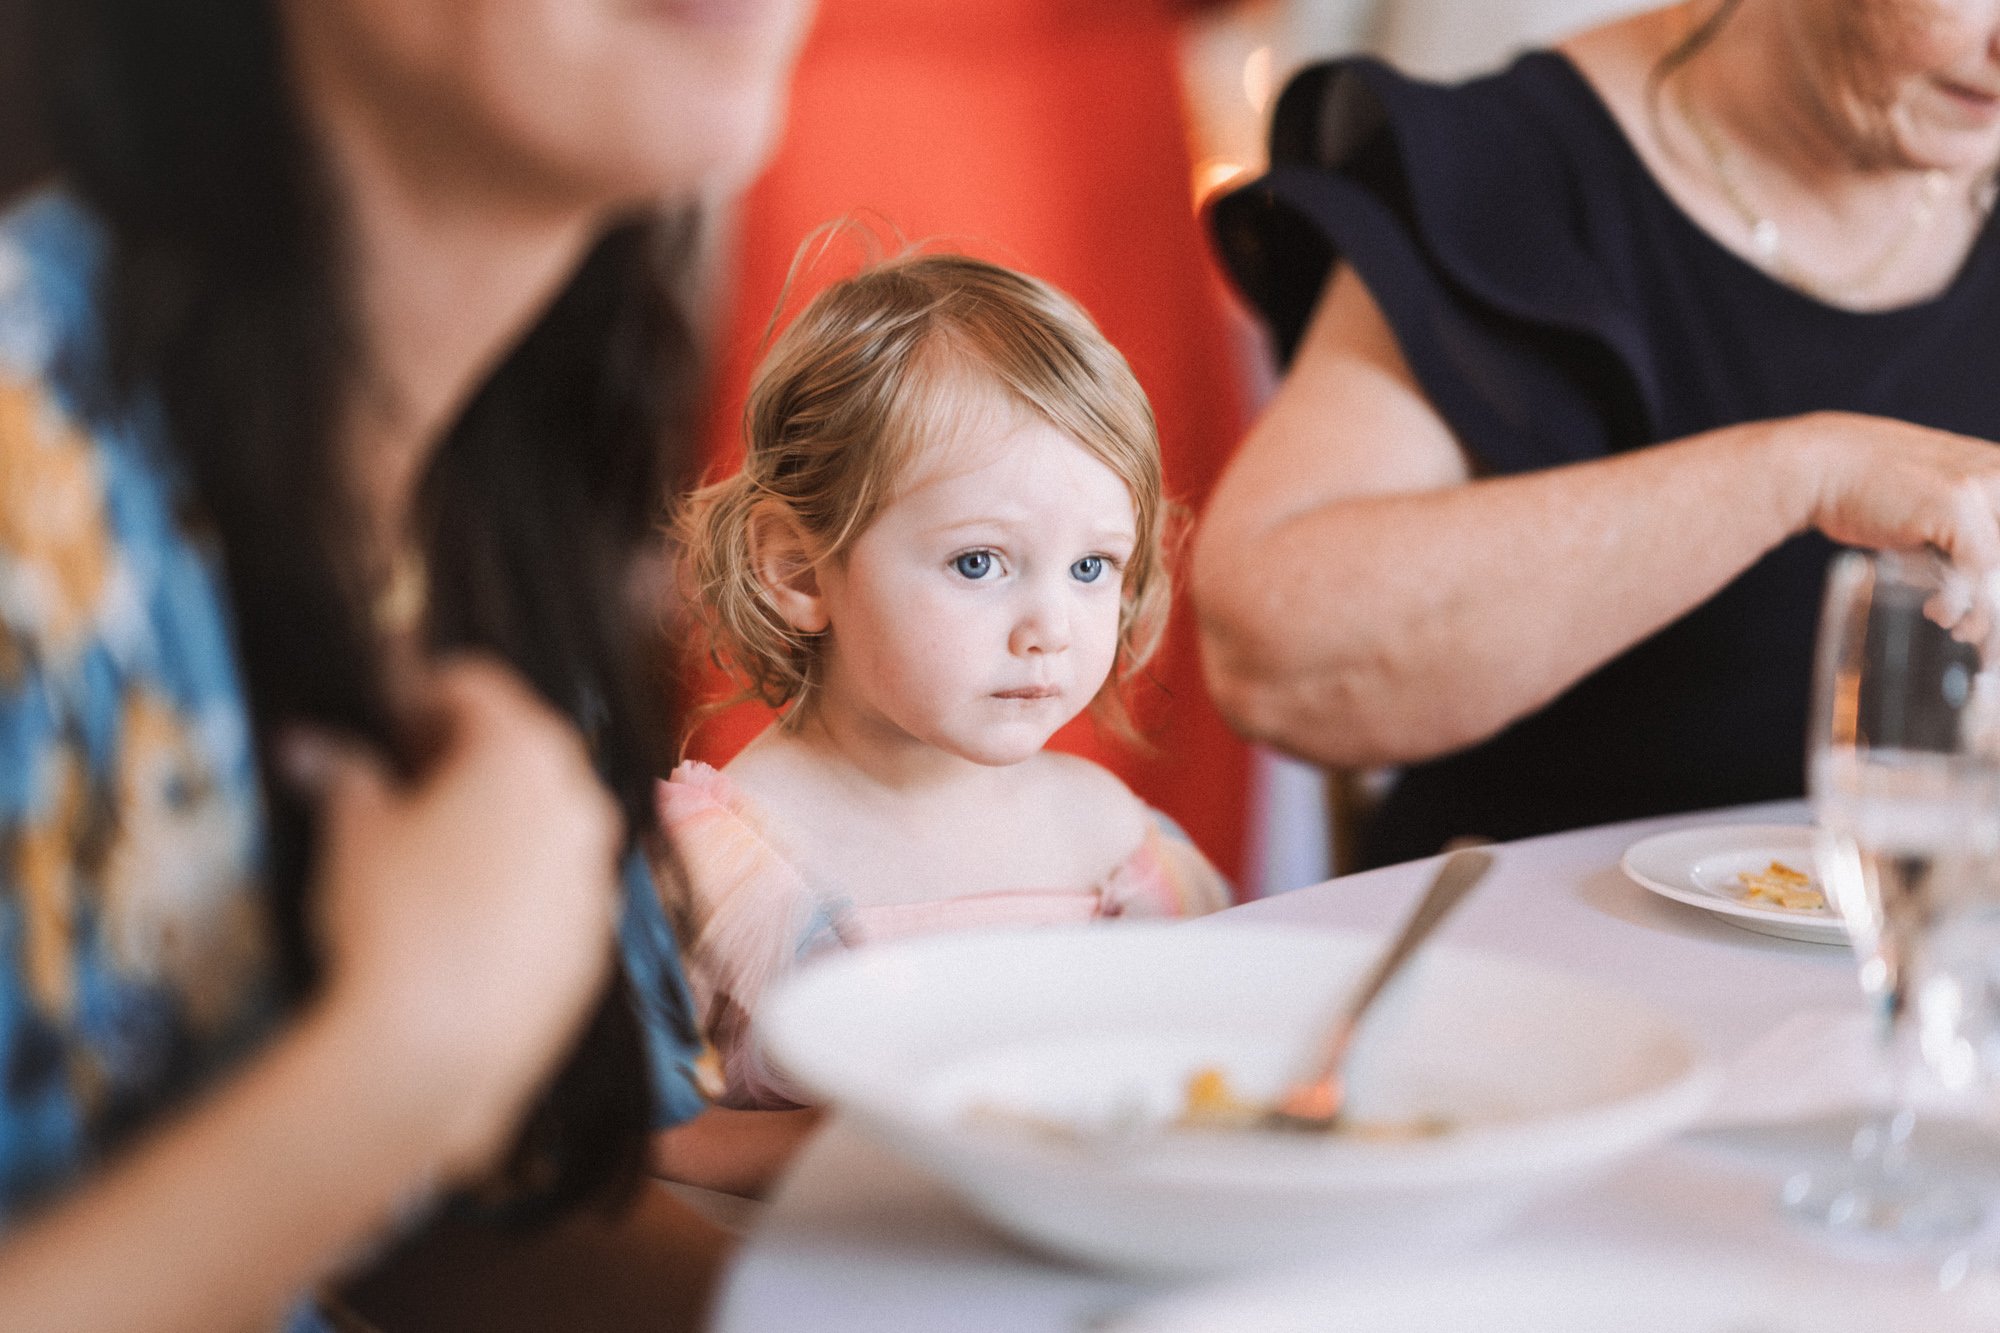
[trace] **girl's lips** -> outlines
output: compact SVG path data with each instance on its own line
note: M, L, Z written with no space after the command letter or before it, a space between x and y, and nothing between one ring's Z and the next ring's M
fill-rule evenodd
M997 692L994 697L1003 699L1024 700L1036 700L1054 697L1061 691L1055 686L1035 686Z

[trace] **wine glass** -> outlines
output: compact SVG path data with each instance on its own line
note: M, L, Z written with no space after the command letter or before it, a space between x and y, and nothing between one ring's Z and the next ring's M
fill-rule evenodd
M1821 879L1850 932L1864 992L1873 1004L1890 1085L1889 1102L1855 1134L1846 1164L1796 1175L1785 1184L1784 1201L1793 1213L1844 1231L1915 1239L1957 1237L1977 1228L1983 1212L1977 1193L1921 1166L1909 1153L1915 1120L1908 1095L1925 1058L1920 1000L1935 946L1972 905L1989 900L2000 849L2000 678L1983 667L1995 621L1986 587L1929 555L1846 553L1830 573L1819 641L1814 722L1809 744L1809 783L1819 833L1817 856Z
M1978 1129L1985 1131L1986 1160L1991 1161L1991 1146L2000 1135L2000 875L1986 880L1986 891L1941 926L1931 946L1918 1008L1926 1058L1946 1090L1970 1102ZM2000 1229L1991 1217L1985 1233L1951 1252L1940 1269L1939 1282L1966 1309L2000 1327ZM1983 1180L1991 1198L1995 1183L1989 1171Z

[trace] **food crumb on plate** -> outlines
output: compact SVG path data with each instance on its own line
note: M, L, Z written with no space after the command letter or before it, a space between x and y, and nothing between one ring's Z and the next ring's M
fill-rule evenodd
M1768 905L1795 911L1825 911L1828 905L1825 896L1814 884L1811 875L1779 860L1772 860L1764 870L1745 871L1738 874L1737 880L1743 891L1744 900L1753 904Z

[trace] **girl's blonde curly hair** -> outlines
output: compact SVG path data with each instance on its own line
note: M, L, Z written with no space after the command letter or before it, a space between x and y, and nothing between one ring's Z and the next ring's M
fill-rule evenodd
M694 491L675 515L683 593L706 625L708 656L743 683L743 692L708 711L751 697L784 709L787 724L806 716L820 679L824 634L802 634L786 621L758 575L752 533L760 508L781 507L811 543L813 562L838 561L896 492L909 464L926 445L946 438L993 391L1070 437L1123 481L1134 502L1137 544L1124 572L1118 648L1112 671L1090 706L1100 723L1129 740L1138 738L1122 688L1158 647L1172 595L1167 552L1180 524L1180 509L1165 497L1156 426L1149 403L1125 360L1075 302L1045 282L963 254L927 253L894 258L837 283L815 297L774 343L753 381L745 416L746 458L742 471Z

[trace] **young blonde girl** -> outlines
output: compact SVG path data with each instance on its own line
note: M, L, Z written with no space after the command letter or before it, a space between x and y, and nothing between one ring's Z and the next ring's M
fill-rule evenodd
M1170 596L1163 541L1170 518L1152 413L1129 367L1075 304L1045 283L972 258L932 253L879 265L820 294L778 340L751 388L744 470L693 495L681 517L683 577L716 656L782 716L722 770L684 762L659 789L660 809L693 883L689 975L721 1066L724 1108L789 1108L804 1097L758 1057L750 1032L761 996L777 977L811 954L922 933L990 926L1204 913L1227 904L1227 885L1186 838L1100 766L1042 748L1053 732L1087 707L1110 727L1131 730L1120 688L1158 644Z

